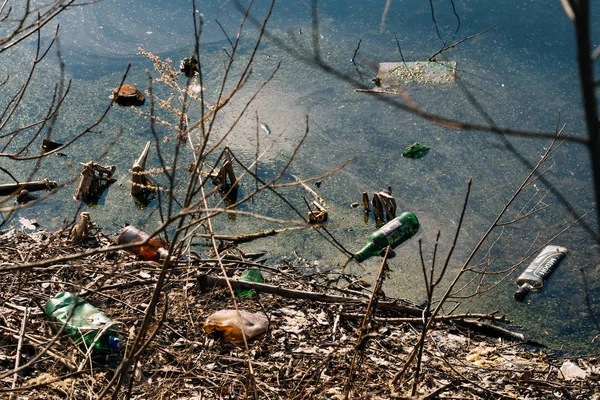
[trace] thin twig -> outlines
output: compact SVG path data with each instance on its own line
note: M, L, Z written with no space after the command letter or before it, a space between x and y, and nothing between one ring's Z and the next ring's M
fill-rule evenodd
M21 352L24 339L25 331L27 324L29 316L30 310L29 306L27 306L24 313L21 326L15 359L15 367L14 365L15 372L13 376L13 380L11 388L15 389L17 382L19 373L17 372L20 366ZM11 400L16 395L11 394Z

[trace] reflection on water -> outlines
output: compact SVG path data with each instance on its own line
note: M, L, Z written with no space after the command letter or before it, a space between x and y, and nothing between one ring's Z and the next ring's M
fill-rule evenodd
M473 178L470 204L450 270L455 272L507 200L542 154L549 141L511 138L512 152L502 138L487 133L453 130L429 123L364 93L354 93L355 86L310 67L267 40L262 45L247 86L216 121L215 137L225 134L252 94L282 60L281 69L256 99L224 143L250 165L255 158L258 133L260 151L274 145L258 164L262 179L273 178L304 133L308 114L310 133L289 172L302 178L321 175L354 156L350 165L324 180L318 191L330 207L329 231L350 251L358 250L375 227L372 220L365 224L362 209L349 207L365 191L373 193L391 185L400 211L412 211L419 217L425 258L429 262L438 229L441 235L440 254L447 254L457 224L469 177ZM369 62L400 61L395 32L406 60L425 60L448 42L472 35L502 21L499 26L441 56L457 62L459 82L443 86L410 86L403 89L423 109L452 119L552 133L559 111L567 133L580 136L584 130L569 22L555 2L512 2L497 5L482 1L456 4L461 26L448 4L436 5L437 32L432 22L428 2L416 1L392 3L382 24L383 1L336 1L320 4L319 49L328 66L368 83L375 73ZM127 82L146 89L151 62L138 55L138 46L175 62L190 54L192 23L188 1L144 2L129 0L76 8L61 17L61 49L74 84L53 138L62 142L94 121L106 106L110 92L119 83L128 62L134 62ZM68 184L54 200L19 212L52 229L74 216L79 205L71 199L82 163L94 159L119 134L122 139L98 162L117 165L117 183L109 189L101 206L91 209L92 219L109 233L126 223L155 226L159 219L154 202L140 210L129 195L130 167L152 135L147 120L127 108L113 108L99 131L74 144L67 158L52 157L44 162L36 177L51 177ZM570 254L542 293L532 295L524 305L513 302L514 275L489 294L463 301L464 310L506 312L515 321L558 349L584 350L594 334L584 303L580 268L587 270L593 303L600 309L596 245L586 232L577 225L555 242L569 248ZM495 270L505 269L568 225L574 219L551 193L542 199L549 207L525 221L505 227L475 260L494 259ZM593 207L589 168L583 147L566 143L554 154L546 177L581 214ZM267 249L274 262L292 251L326 266L343 265L347 257L325 243L314 231L295 231L244 245L248 251ZM204 86L211 101L216 100L228 43L213 19L219 3L197 5L205 17L201 55L205 73ZM312 51L310 9L301 1L277 3L270 26L272 34L299 51ZM385 293L419 302L424 299L417 239L398 247L391 278L386 284ZM32 97L41 100L27 105L19 122L39 114L59 71L51 62L43 72L47 80L32 87ZM289 219L298 217L273 196L266 193L241 209ZM274 227L270 222L240 217L232 221L225 216L218 221L222 233L249 233ZM402 149L417 141L432 147L427 156L417 160L401 158ZM221 22L232 38L241 16L231 4L221 14ZM283 191L299 211L306 212L302 196L310 197L301 187ZM516 204L517 211L537 192L538 200L548 187L537 181ZM373 259L352 268L372 279L379 260ZM237 69L249 57L251 41L243 39ZM350 61L360 39L360 77ZM26 66L27 54L12 52L9 57ZM248 183L240 188L241 197L252 191L255 185ZM261 130L257 121L268 124L270 135ZM159 126L159 138L173 135ZM157 165L156 154L151 154L147 165ZM263 16L266 4L259 2L257 13ZM165 143L164 150L168 156L172 142ZM584 220L593 225L594 214ZM11 70L6 63L0 72Z

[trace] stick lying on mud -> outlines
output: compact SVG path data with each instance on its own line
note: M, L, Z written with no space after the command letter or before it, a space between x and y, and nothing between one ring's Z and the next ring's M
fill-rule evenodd
M328 303L335 303L368 304L369 299L362 299L356 298L282 288L277 286L261 283L248 282L207 275L201 275L199 278L200 288L203 293L213 287L227 287L227 280L233 289L254 290L258 292L273 294L288 298L305 299ZM457 325L488 336L501 338L514 341L523 342L530 344L538 345L540 344L526 339L522 333L514 332L498 326L486 324L473 320L469 320L461 318L449 319L449 316L442 316L438 317L440 322ZM398 301L378 301L378 310L386 310L421 318L412 321L411 323L418 324L422 324L423 310L415 306L399 304Z

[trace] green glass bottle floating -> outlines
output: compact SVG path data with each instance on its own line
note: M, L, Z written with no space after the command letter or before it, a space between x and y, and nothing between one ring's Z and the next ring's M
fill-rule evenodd
M263 282L263 278L260 270L255 268L251 268L244 271L238 280L245 282L250 282L261 283ZM257 295L254 289L247 290L245 289L236 289L236 293L240 298L248 297L252 297Z
M67 292L59 292L45 304L45 313L48 318L56 324L56 331L65 325L64 332L68 333L73 339L78 344L84 343L88 347L93 344L95 350L104 351L115 351L119 349L121 344L118 334L118 325L103 313L87 302L74 294ZM96 340L97 335L101 336Z
M357 261L361 262L370 257L376 255L380 255L382 250L388 246L393 248L407 240L418 232L419 228L419 223L417 218L412 212L405 212L387 223L369 236L367 244L358 252L353 256Z

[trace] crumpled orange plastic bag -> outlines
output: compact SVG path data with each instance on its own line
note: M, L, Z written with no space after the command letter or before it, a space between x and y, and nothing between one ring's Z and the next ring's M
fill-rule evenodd
M268 319L263 315L240 310L239 313L235 310L221 310L216 312L207 318L204 324L204 329L207 334L214 331L222 332L224 340L237 344L241 344L244 342L242 334L242 329L248 341L249 340L265 332L268 326Z

